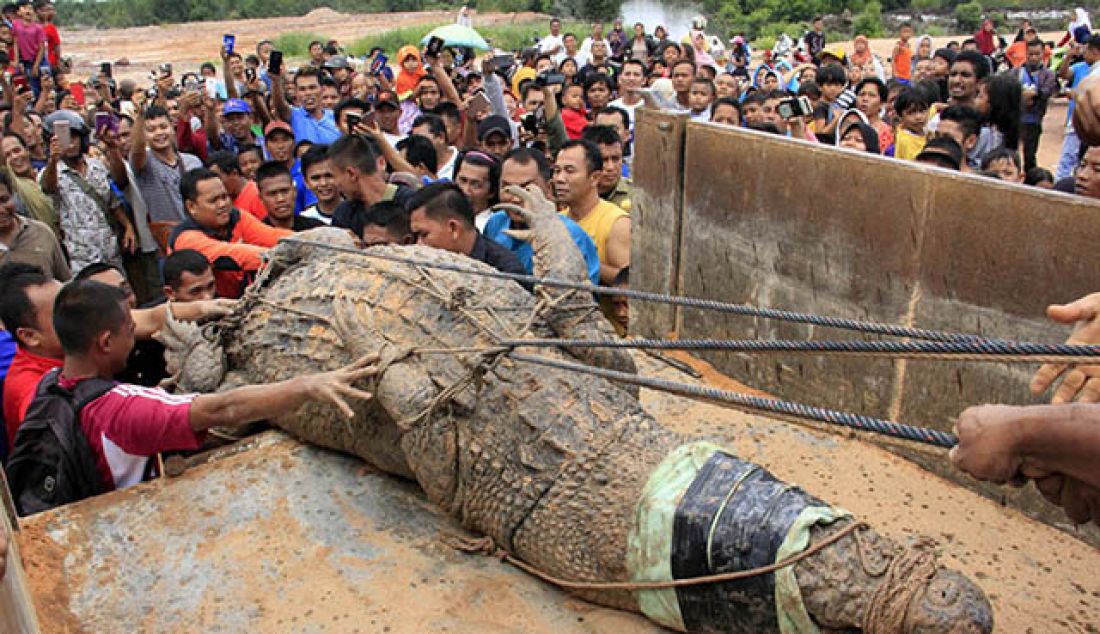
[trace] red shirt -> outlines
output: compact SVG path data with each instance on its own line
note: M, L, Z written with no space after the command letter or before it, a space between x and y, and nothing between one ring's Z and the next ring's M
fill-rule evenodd
M42 27L46 35L47 47L47 55L49 63L55 70L59 65L60 60L59 55L61 40L57 27L51 23L46 23Z
M190 423L190 408L196 394L172 395L158 388L149 388L126 384L119 384L86 406L81 414L81 426L97 462L97 467L107 490L121 489L141 482L146 472L149 457L163 451L199 449L206 434L192 430ZM57 384L71 390L79 381L61 376Z
M3 412L9 448L14 446L14 439L18 428L24 420L28 408L34 398L38 383L47 372L63 365L63 360L41 357L28 352L20 345L8 371L3 388Z

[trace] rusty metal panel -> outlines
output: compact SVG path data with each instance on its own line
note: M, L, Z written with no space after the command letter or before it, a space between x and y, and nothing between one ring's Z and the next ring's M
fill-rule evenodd
M883 169L883 159L866 155L839 155L832 149L754 132L692 122L688 127L685 156L685 194L680 286L684 294L845 317L904 323L912 295L919 254L919 231L928 208L928 193L897 170ZM850 360L808 356L707 354L707 359L753 385L789 398L847 408L881 416L887 414L892 396L893 363L886 361ZM814 337L845 338L852 334L790 323L734 317L703 311L683 310L681 336L805 339Z
M684 295L929 328L978 333L1011 339L1056 342L1064 339L1068 330L1044 319L1045 305L1068 301L1095 290L1100 257L1100 203L855 152L801 142L752 131L692 122L685 130L682 227L679 254L679 290ZM953 364L860 359L843 360L825 356L702 354L724 372L781 397L949 430L957 413L969 405L986 402L1035 403L1026 390L1033 367L998 364ZM683 309L676 329L680 337L797 339L862 337L854 333ZM982 487L966 479L965 484L1054 524L1062 517L1032 492ZM951 478L959 476L939 462L895 444L891 448ZM635 218L635 251L660 251L638 237L650 236L645 215ZM664 290L663 279L652 285L644 268L630 280L637 289ZM638 191L664 185L642 172L635 183ZM1100 544L1100 530L1086 529L1087 537Z
M14 634L37 634L40 630L23 567L23 558L16 533L18 526L5 474L0 468L0 495L3 499L3 508L0 508L0 533L9 536L6 571L0 583L0 632Z
M646 290L664 293L677 293L679 240L682 209L683 173L682 165L684 129L689 117L640 107L637 113L635 153L632 175L635 183L644 183L645 187L636 187L633 194L631 215L632 245L630 269L632 279L645 279ZM662 336L676 329L676 308L650 303L635 303L632 307L631 331L637 335ZM644 152L637 152L637 148L645 148Z
M245 444L240 451L170 478L99 497L24 520L20 540L44 632L415 632L440 631L519 632L656 632L643 618L579 601L493 558L458 553L439 539L443 532L460 532L456 524L433 508L414 484L374 472L358 460L300 443L271 431Z

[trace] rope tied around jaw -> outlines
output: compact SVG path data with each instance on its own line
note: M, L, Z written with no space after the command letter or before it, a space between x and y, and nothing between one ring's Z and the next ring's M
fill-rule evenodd
M863 569L874 577L883 577L881 582L871 595L864 610L861 629L868 634L889 634L905 631L905 624L910 604L928 584L937 573L936 558L933 549L934 543L931 539L923 537L906 547L887 564L874 570L866 563L865 552L866 548L859 533L855 533L854 537Z

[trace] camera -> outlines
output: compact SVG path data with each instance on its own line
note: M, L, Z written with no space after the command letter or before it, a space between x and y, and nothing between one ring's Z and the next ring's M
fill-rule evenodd
M777 111L780 117L785 120L789 120L795 118L808 116L812 114L813 110L808 98L804 96L799 97L794 97L781 101L777 107Z
M557 85L563 85L565 81L565 75L559 72L547 71L535 77L534 81L535 85L541 87Z
M249 84L253 83L256 79L257 75L255 69L251 68L246 68L245 71L246 83Z

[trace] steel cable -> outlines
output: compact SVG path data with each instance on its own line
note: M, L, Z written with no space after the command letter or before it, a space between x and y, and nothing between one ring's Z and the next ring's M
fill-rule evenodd
M486 270L449 263L403 257L379 252L318 242L289 236L281 241L290 243L411 265L538 285L584 291L600 295L615 296L738 315L808 324L818 326L898 337L938 341L962 341L966 340L1001 341L977 335L907 327L898 325L754 306L690 297L676 296L659 293L601 286L556 279Z
M782 353L821 354L847 356L898 357L931 360L972 361L994 361L1012 363L1100 364L1100 345L1051 344L994 340L936 341L796 340L662 339L654 338L606 339L600 340L582 339L536 338L532 339L506 339L498 341L499 345L514 347L615 348L626 349L701 350L715 350L753 354Z
M656 378L648 377L540 356L512 353L508 357L517 361L600 376L609 379L700 400L721 403L754 412L766 412L788 420L811 420L940 447L949 448L957 444L957 438L952 434L932 429L903 424L873 417L827 409L804 404L728 391L705 386L699 386Z

